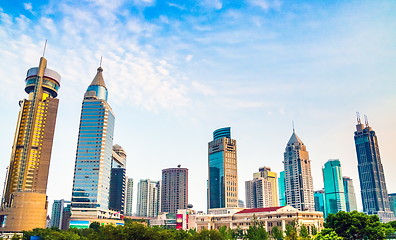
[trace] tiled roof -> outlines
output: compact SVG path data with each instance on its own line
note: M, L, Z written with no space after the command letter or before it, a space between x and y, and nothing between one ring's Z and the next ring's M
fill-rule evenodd
M251 213L262 212L270 212L277 211L279 209L284 207L285 206L282 206L278 207L272 207L262 208L258 208L246 209L236 213L237 214Z

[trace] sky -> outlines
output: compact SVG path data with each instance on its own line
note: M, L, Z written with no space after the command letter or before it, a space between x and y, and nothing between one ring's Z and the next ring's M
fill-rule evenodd
M336 1L228 0L84 0L78 1L64 0L22 1L0 0L0 76L1 124L3 128L0 143L0 182L4 179L9 162L19 108L18 101L28 96L24 91L24 81L28 68L38 66L46 38L48 42L45 54L49 68L57 71L62 77L59 96L60 101L54 140L47 193L50 205L56 199L70 199L81 106L84 93L95 75L102 55L103 74L109 93L109 102L116 115L114 142L122 146L127 153L127 175L135 180L135 195L139 179L161 180L161 169L175 167L179 164L189 169L189 202L198 210L206 210L206 184L208 172L207 143L213 139L212 132L222 127L230 126L232 138L237 140L239 198L245 200L244 182L250 180L259 167L268 166L275 172L283 171L283 152L292 132L292 120L298 135L306 145L310 155L315 190L323 188L322 166L329 159L340 159L344 175L353 177L359 204L361 208L357 163L353 137L357 111L368 116L370 125L377 133L389 193L396 192L396 175L391 173L396 161L394 153L396 114L396 2L383 0L375 1Z

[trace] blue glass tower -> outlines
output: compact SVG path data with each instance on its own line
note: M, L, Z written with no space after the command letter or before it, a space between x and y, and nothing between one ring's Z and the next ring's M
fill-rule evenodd
M325 218L330 214L339 212L340 211L346 211L345 195L341 168L340 161L337 159L327 161L322 169L323 174L325 197Z
M358 122L354 136L355 143L358 162L358 169L360 182L363 211L368 214L377 214L382 222L386 222L394 220L394 214L390 210L390 208L384 173L380 155L377 137L375 131L369 126L367 118L366 119L365 125L361 123L360 116L357 117Z
M316 190L318 191L314 191L314 197L315 207L315 211L319 211L325 213L325 194L324 190Z
M279 175L278 182L279 200L279 206L285 206L286 204L286 197L285 180L285 172L283 171L281 171Z
M209 168L208 191L208 209L217 208L238 207L238 196L237 173L236 139L231 139L230 127L225 127L214 131L213 136L213 141L208 143L208 162Z
M111 171L112 167L113 138L115 118L111 108L107 102L107 90L102 73L103 69L100 66L95 77L85 93L82 107L76 156L72 193L71 214L71 219L88 218L98 219L111 218L109 211L109 198Z

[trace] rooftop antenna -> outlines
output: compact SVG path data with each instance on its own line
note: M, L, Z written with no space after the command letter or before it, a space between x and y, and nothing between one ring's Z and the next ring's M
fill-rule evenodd
M356 112L357 119L357 123L360 124L361 124L360 113L358 112Z
M101 69L102 61L102 57L101 55L100 62L100 67Z
M365 123L366 127L369 127L369 124L367 115L364 115Z
M47 38L45 41L44 50L43 48L43 53L42 57L44 57L46 49L47 43Z
M293 132L294 134L295 132L294 120L292 120L292 124Z

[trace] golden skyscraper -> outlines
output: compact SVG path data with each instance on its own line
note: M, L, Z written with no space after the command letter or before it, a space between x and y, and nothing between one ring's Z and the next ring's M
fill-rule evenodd
M27 73L25 90L29 97L19 102L20 108L10 161L7 174L5 188L3 194L0 216L0 231L15 231L30 230L34 228L46 228L47 200L46 193L48 176L58 105L57 93L60 86L60 75L56 72L47 68L47 60L41 56L39 67L30 68Z

